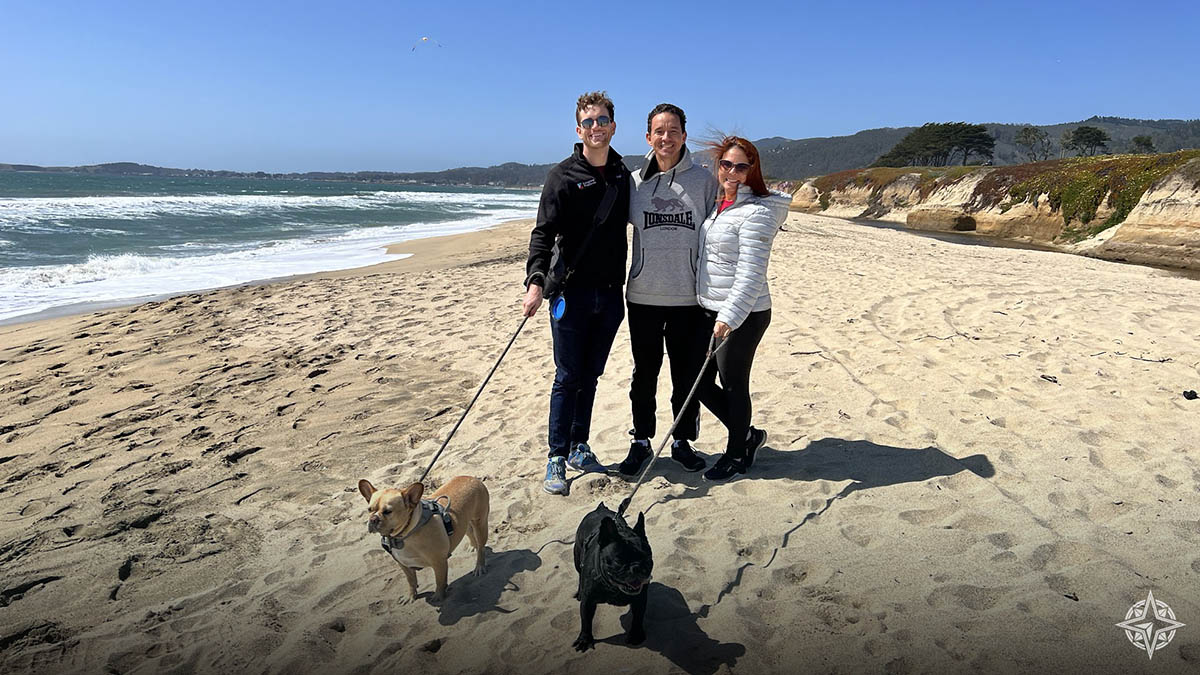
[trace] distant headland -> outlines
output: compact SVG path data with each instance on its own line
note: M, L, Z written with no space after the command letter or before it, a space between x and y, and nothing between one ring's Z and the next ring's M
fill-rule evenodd
M990 155L974 154L965 158L976 164L1009 165L1030 161L1030 134L1042 142L1035 150L1057 158L1074 149L1062 146L1062 140L1081 127L1098 128L1108 139L1107 152L1145 152L1147 143L1159 153L1200 147L1200 120L1150 120L1114 117L1094 117L1077 122L1043 125L986 123L977 125L949 124L975 128L994 140ZM346 181L356 182L472 186L507 188L527 188L540 186L552 164L524 164L512 162L486 167L463 167L440 171L412 172L366 171L344 172L316 171L296 173L246 172L223 170L169 168L131 162L115 162L82 166L44 166L0 163L0 171L59 172L108 175ZM870 166L892 151L906 137L921 127L867 129L848 136L797 139L770 137L754 141L762 154L765 175L776 181L798 181L847 170ZM618 149L631 167L640 165L645 146Z

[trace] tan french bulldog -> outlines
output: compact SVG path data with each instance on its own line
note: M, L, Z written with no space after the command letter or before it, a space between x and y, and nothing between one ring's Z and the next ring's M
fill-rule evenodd
M442 518L422 504L423 484L414 483L403 490L389 488L378 490L366 479L358 481L359 491L367 501L369 510L368 531L386 536L385 547L401 567L409 584L410 596L399 601L406 603L417 597L416 570L431 566L435 575L435 600L444 600L447 583L448 557L466 535L476 551L475 577L486 572L484 553L488 533L489 493L481 480L468 476L457 476L433 493L429 501L444 506L454 531L448 535Z

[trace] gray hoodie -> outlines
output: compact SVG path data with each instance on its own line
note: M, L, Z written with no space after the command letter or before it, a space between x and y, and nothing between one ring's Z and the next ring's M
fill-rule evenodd
M717 183L714 175L706 168L693 162L690 151L684 146L680 160L670 171L646 175L657 166L653 151L648 152L642 170L633 173L630 203L630 220L633 226L632 258L627 287L627 300L634 303L661 306L681 306L696 305L696 263L700 226L715 207Z

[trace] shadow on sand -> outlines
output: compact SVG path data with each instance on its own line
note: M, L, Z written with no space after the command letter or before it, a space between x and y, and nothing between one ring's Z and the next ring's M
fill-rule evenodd
M769 567L780 550L788 546L792 535L802 526L829 510L835 502L859 491L905 483L916 483L968 471L982 478L992 478L995 474L994 466L985 455L978 454L958 459L934 447L914 449L879 445L868 441L828 438L814 441L801 451L781 451L765 446L758 451L753 467L745 474L737 475L731 480L742 481L760 478L789 478L801 481L852 481L836 494L829 498L820 509L807 514L797 523L781 535L779 544L763 567ZM677 499L687 499L705 496L714 484L701 479L680 496L668 496L644 509L648 512L654 505ZM746 569L755 563L744 563L737 570L732 580L719 593L714 605L739 586ZM701 617L706 617L712 605L705 605L696 613Z
M448 583L446 600L441 603L438 620L441 625L450 626L467 617L488 612L510 613L515 610L505 609L499 605L501 595L506 591L520 591L520 587L512 581L513 577L522 572L538 569L541 565L541 558L531 550L510 550L499 553L493 552L490 547L485 547L486 554L485 559L488 569L481 577L476 577L468 573ZM426 601L432 603L432 593L421 594ZM475 554L467 547L467 557Z
M657 582L652 582L649 589L649 595L645 620L646 641L632 649L647 649L658 652L681 669L692 675L710 675L718 671L724 665L732 669L746 652L745 646L738 643L722 643L709 637L697 624L698 613L692 612L682 594L677 590ZM625 635L630 626L631 612L627 611L621 618L622 633L597 640L598 643L626 646Z
M962 458L955 458L934 447L910 449L879 445L866 441L850 441L828 438L812 442L805 450L786 459L787 474L801 480L853 481L827 500L823 508L808 514L797 524L783 535L780 548L786 547L791 534L807 522L828 510L836 500L844 498L858 491L906 483L919 483L933 478L949 476L968 471L982 478L992 478L996 471L986 455L978 454ZM771 451L770 455L783 458L794 453ZM768 464L759 469L770 473L772 464Z
M801 481L825 480L834 482L853 481L828 501L824 509L806 516L807 520L827 510L833 501L862 490L905 483L914 483L967 471L983 478L990 478L996 473L991 462L985 455L978 454L958 459L934 447L916 449L886 446L860 440L853 441L831 438L811 442L804 450L779 451L766 444L756 455L753 467L745 474L736 475L727 482L771 478L788 478ZM694 474L683 474L689 486L682 495L665 497L657 503L706 496L714 484ZM663 475L670 480L680 478L677 468L668 466L665 471L659 471L656 465L653 475ZM710 466L715 459L710 457Z

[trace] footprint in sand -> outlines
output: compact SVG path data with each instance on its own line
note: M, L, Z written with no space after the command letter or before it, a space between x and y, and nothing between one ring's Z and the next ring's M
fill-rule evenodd
M912 426L909 422L906 414L902 413L898 413L885 418L883 421L887 424L901 431L908 431Z
M31 517L36 516L43 512L48 504L48 500L42 499L29 502L21 509L19 513L21 517Z
M943 520L959 510L959 505L951 505L932 509L922 510L918 509L902 511L898 514L900 519L915 525L923 526L932 524Z
M840 533L845 539L858 546L864 548L868 548L872 538L871 534L872 530L863 528L853 525L849 525L840 529Z
M1009 589L1005 587L995 588L988 588L965 584L960 585L944 586L935 590L927 596L926 600L930 606L939 607L950 605L957 605L975 611L984 611L995 607L1001 598L1007 594Z
M1015 544L1015 539L1011 533L1005 532L1000 532L987 535L986 539L990 543L1000 549L1005 550L1011 549Z
M1049 569L1061 570L1089 562L1095 557L1095 550L1084 545L1066 542L1044 544L1038 547L1027 557L1027 563L1030 568L1037 571Z

